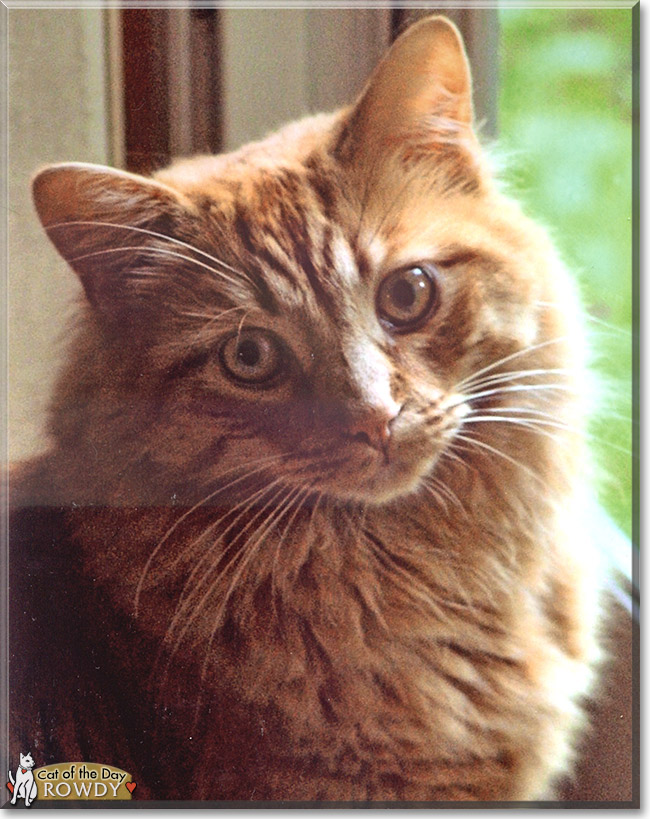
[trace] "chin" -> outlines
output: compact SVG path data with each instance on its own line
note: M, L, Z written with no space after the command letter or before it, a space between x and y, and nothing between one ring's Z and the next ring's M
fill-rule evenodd
M438 459L438 453L415 460L397 459L384 463L372 470L371 475L362 470L342 476L322 487L325 494L348 503L381 506L416 492L420 489L422 480L430 473Z
M416 464L399 464L392 468L390 464L383 473L378 475L376 480L368 487L368 493L367 502L377 505L386 504L416 492L420 489L422 480L433 468L437 460L437 456L433 456L425 461L420 461Z

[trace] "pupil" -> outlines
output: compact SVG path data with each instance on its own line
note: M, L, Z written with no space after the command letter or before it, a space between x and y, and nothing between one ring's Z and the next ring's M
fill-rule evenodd
M414 286L409 282L403 279L401 279L394 284L392 290L392 299L395 306L402 310L406 310L412 307L416 299L416 294Z
M253 367L259 363L260 357L260 350L258 345L255 341L249 340L243 340L240 344L237 351L237 357L244 366Z

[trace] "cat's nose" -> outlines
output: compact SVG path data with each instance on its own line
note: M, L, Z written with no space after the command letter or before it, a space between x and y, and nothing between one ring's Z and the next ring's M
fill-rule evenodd
M366 444L382 453L387 457L387 453L391 435L391 425L397 415L383 409L373 409L358 415L347 425L346 434L351 440Z

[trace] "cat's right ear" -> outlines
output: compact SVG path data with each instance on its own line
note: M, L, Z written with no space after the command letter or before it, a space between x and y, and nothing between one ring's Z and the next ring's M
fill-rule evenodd
M102 166L80 163L65 163L46 167L36 174L32 183L33 198L38 215L49 237L61 255L78 274L88 298L94 306L107 312L115 308L115 302L128 298L128 288L122 287L125 267L132 267L160 239L173 234L176 226L184 222L194 205L177 191L152 179Z

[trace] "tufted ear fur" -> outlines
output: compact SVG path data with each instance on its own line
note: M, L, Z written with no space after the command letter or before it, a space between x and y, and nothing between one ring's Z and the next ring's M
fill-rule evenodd
M180 193L157 181L106 167L80 163L67 163L46 167L36 174L32 184L34 202L40 219L49 237L59 252L79 276L90 303L101 312L112 315L119 314L130 296L129 280L134 271L156 265L156 247L164 245L164 238L174 234L193 208L192 203Z
M351 153L355 160L367 166L383 155L398 153L408 158L452 145L457 146L465 141L472 143L472 95L470 69L461 37L455 26L445 18L433 16L414 24L401 35L375 70L351 114L343 137L342 154Z

